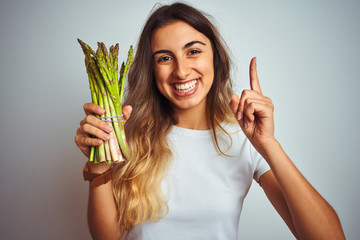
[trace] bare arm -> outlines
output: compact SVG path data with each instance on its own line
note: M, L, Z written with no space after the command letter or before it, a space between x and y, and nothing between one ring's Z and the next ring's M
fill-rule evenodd
M254 57L250 64L250 80L251 90L244 90L240 98L234 95L230 103L232 110L237 118L242 129L253 145L269 164L272 171L268 172L261 177L260 182L265 192L269 199L296 237L302 239L345 239L343 231L338 217L333 209L310 184L303 176L288 157L274 137L273 103L270 99L262 95L256 68L256 60Z
M95 187L90 186L89 190L88 209L88 226L93 239L104 239L108 240L115 239L120 239L122 234L118 224L118 215L113 193L112 180L107 183ZM81 150L86 157L89 157L91 146L98 146L109 139L109 133L112 131L107 124L93 116L93 114L101 114L104 110L97 105L90 103L84 104L84 110L87 116L81 122L75 137L75 142L80 150ZM90 172L99 173L103 173L108 170L110 166L105 164L94 164L89 162ZM131 107L123 107L124 118L127 120L131 113ZM95 136L97 138L92 138L91 136Z
M299 239L299 237L297 234L292 218L291 213L287 205L286 199L285 198L273 174L272 170L269 170L269 171L263 174L260 178L259 183L260 185L263 189L267 197L273 206L282 218L288 227L296 238Z
M100 185L96 187L89 186L88 214L88 224L91 235L94 239L102 239L107 240L116 239L120 239L121 235L120 229L118 223L118 217L117 210L113 195L112 186L112 181L110 181L105 184ZM97 164L95 169L93 165L92 172L100 173L105 172L109 167L104 164Z
M270 201L293 233L298 239L345 239L339 218L334 210L326 201L310 184L297 169L281 148L280 144L274 141L274 145L268 153L267 159L272 170L262 176L260 180L260 183Z

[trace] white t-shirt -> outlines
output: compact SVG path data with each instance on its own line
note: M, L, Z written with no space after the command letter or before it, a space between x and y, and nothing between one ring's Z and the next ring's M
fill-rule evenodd
M172 163L167 177L163 182L163 190L168 198L169 214L159 221L137 225L127 235L126 239L162 240L215 239L237 239L239 219L244 199L254 178L257 182L261 175L270 169L267 163L253 147L240 128L238 124L221 124L232 136L232 143L226 135L218 133L218 139L220 146L223 151L231 147L226 153L229 157L219 154L216 147L210 130L196 130L186 129L174 126L168 136L173 155Z

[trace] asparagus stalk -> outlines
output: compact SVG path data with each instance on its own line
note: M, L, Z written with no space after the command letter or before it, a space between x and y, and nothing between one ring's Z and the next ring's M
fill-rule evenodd
M109 61L110 60L104 56L108 53L103 49L105 49L101 43L98 43L98 50L96 51L97 57L98 65L101 66L99 69L102 76L108 93L113 102L109 102L113 105L114 110L115 108L115 112L113 116L122 116L122 97L119 96L118 91L119 87L118 82L111 78L111 75L106 66ZM126 139L124 129L124 124L117 124L114 122L115 127L114 127L118 141L120 145L120 149L121 149L126 158L128 154ZM122 86L120 92L121 96L123 96L122 92L125 90ZM132 51L132 46L130 49L130 54ZM123 119L121 118L116 121L120 121ZM122 82L124 84L125 77ZM130 65L130 59L129 61L128 65Z
M120 102L122 105L123 94L124 92L125 78L127 74L127 73L132 61L133 61L133 49L131 45L128 53L128 57L125 66L121 68L120 77L120 84L119 82L120 90ZM124 64L125 63L122 63L122 67Z
M88 75L90 90L91 90L92 102L96 104L98 104L98 100L97 96L98 92L97 90L96 83L94 83L93 75L91 71L90 72L88 67L87 66L87 71ZM89 156L90 161L94 161L95 151L96 148L93 145L91 148L90 154L90 158ZM86 62L88 62L87 60Z
M105 142L101 146L91 149L89 160L96 163L105 161L108 163L122 161L128 157L128 148L124 128L124 124L122 114L122 102L126 75L133 58L133 50L131 45L127 58L126 65L122 64L121 72L119 78L118 62L119 44L110 47L108 51L104 43L100 42L97 43L98 47L95 53L90 46L79 39L78 40L85 55L85 64L89 80L89 85L91 92L92 102L99 105L105 109L105 114L98 116L112 125L115 131L110 134L110 140Z
M106 141L101 145L104 147L104 151L101 147L101 154L99 151L99 162L101 162L110 161L111 157L110 154L110 150L109 143L110 142ZM105 109L106 109L107 102L107 98L102 95L105 94L101 91L100 91L98 96L99 102L99 106L100 106ZM107 116L104 114L101 115L102 119L103 118Z

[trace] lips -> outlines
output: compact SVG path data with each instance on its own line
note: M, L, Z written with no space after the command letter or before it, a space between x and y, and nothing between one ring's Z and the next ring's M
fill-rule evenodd
M185 82L180 82L172 84L172 87L176 95L181 96L188 96L192 94L197 90L199 79L194 79L196 80L193 80Z

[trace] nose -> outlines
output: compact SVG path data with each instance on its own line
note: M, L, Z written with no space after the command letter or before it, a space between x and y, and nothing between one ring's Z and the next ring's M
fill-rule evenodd
M174 78L181 80L188 79L186 78L190 75L191 69L191 68L187 60L185 59L177 59L174 71L173 70L173 74Z

